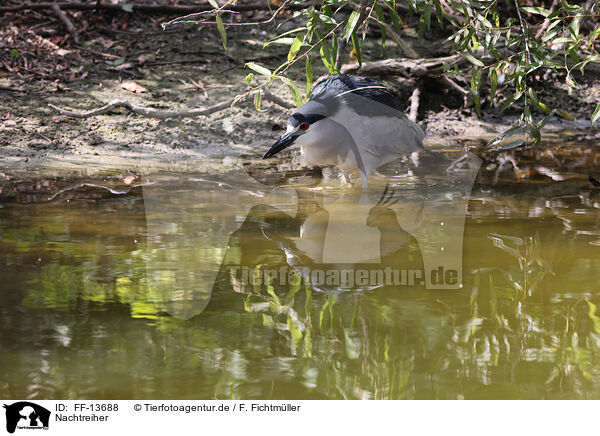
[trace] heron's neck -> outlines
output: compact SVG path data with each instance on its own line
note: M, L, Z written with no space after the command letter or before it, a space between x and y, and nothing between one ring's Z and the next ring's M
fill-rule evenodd
M386 215L384 219L380 221L379 225L377 227L380 232L380 256L386 256L397 251L405 246L409 239L409 235L400 225L397 220L396 216L393 214Z

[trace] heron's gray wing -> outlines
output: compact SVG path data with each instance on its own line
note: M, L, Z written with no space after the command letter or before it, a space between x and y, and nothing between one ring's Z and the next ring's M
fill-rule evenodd
M408 155L415 151L423 150L424 133L418 125L407 118L404 113L376 101L355 94L348 94L344 96L343 103L335 105L335 112L328 117L344 126L352 138L359 152L367 174L383 164L404 155Z

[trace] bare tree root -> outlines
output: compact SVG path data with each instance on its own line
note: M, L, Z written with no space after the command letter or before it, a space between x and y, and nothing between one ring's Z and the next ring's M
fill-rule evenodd
M67 109L63 109L51 104L48 105L57 111L61 114L74 118L87 118L105 114L110 112L117 108L123 107L136 114L145 117L163 120L173 118L183 118L207 115L224 110L231 107L237 102L246 100L251 96L260 91L255 91L240 98L236 98L205 108L200 108L188 110L178 111L154 109L141 106L137 106L126 100L115 100L99 108L94 109L82 112L78 112ZM295 105L284 100L267 91L262 90L263 98L269 100L278 105L287 109L295 108Z

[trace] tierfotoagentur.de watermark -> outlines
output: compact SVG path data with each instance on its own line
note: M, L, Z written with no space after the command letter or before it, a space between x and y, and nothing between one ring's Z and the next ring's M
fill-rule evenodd
M350 289L354 287L371 286L417 286L426 284L425 271L418 269L399 269L388 267L377 269L327 269L301 268L297 271L284 267L276 269L250 268L246 266L229 266L230 277L240 281L245 284L256 286L274 284L282 286L296 286L304 279L317 286L335 286L345 289ZM429 271L430 282L437 285L458 285L459 271L452 269L445 270L443 265Z

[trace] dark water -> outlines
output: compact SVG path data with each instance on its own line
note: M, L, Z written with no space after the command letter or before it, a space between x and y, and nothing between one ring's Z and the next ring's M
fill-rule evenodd
M5 398L170 399L296 399L357 398L402 399L600 398L600 195L576 170L553 182L549 177L497 180L496 170L483 166L473 188L461 178L401 175L375 181L369 191L319 185L303 175L288 178L277 173L254 180L243 172L217 177L168 174L143 177L144 187L111 192L92 186L77 186L65 192L51 186L49 195L12 195L0 207L0 396ZM453 271L441 289L432 289L431 273L439 264ZM385 277L386 270L423 271L411 285L406 277ZM462 233L460 210L465 210L463 243ZM264 271L277 271L277 277L265 278ZM323 283L313 271L324 271Z

